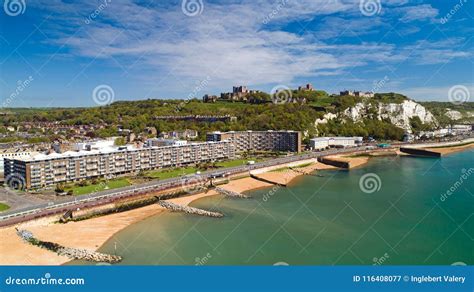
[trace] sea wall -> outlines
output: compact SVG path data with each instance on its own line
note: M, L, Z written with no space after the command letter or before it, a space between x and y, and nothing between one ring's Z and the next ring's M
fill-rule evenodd
M440 142L434 143L424 143L412 144L408 147L405 148L422 148L439 147L443 147L461 145L470 143L474 143L474 138L469 138L464 140L456 141L443 142L439 143Z
M324 157L318 157L318 161L324 164L334 166L340 168L349 169L350 167L350 163L345 161L342 161L330 158Z
M285 187L286 187L286 184L281 183L269 180L270 179L263 178L256 175L252 173L251 175L250 173L250 177L257 180L267 183L280 186Z
M312 158L310 159L303 160L291 162L289 163L276 165L258 169L252 170L251 174L259 174L272 171L278 169L284 168L287 167L296 167L300 165L318 162L316 158Z
M400 152L416 156L431 157L441 157L442 155L441 153L423 149L417 148L401 147L400 150Z

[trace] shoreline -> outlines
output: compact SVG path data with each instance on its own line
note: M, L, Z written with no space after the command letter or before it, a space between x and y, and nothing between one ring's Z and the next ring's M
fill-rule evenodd
M69 247L90 249L96 251L119 231L133 224L155 215L160 214L167 210L157 204L147 206L123 212L93 218L82 221L72 222L65 224L53 224L42 218L12 226L0 228L0 236L2 240L0 244L0 265L59 265L69 262L69 258L55 254L23 242L16 234L14 227L25 228L33 232L38 238L54 242ZM336 169L339 168L314 161L310 164L302 166L294 165L281 165L277 168L269 169L260 172L258 176L277 183L288 184L296 178L316 171ZM249 176L232 180L220 187L232 191L241 193L258 189L272 187L272 184L254 179ZM350 169L364 166L373 157L380 157L382 152L360 152L368 156L346 155L336 155L332 157L351 163ZM213 190L205 192L167 200L174 203L187 206L202 198L220 194ZM448 154L474 148L474 143L457 147L436 148L436 150L454 148L444 151ZM301 161L299 165L307 164Z

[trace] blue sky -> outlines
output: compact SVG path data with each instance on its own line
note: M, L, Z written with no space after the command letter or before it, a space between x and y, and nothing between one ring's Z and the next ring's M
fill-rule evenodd
M474 39L473 0L438 1L378 0L286 0L274 1L252 0L229 1L187 0L179 1L87 0L4 0L3 9L0 13L0 92L4 107L30 107L91 106L98 105L93 96L94 89L101 85L106 85L113 89L113 100L136 100L150 98L178 98L201 97L206 93L218 94L240 84L269 92L276 86L296 87L309 82L316 88L333 93L346 89L381 92L396 91L418 100L448 101L448 90L455 85L465 85L473 96L474 65L473 50Z

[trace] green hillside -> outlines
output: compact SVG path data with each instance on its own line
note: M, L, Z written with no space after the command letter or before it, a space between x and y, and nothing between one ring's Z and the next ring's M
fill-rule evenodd
M371 136L381 139L400 139L403 135L403 130L393 125L388 121L381 121L374 118L368 118L359 123L349 122L342 124L339 120L335 120L325 125L321 125L316 130L314 126L314 121L329 112L337 114L363 100L373 103L400 103L408 98L402 95L394 93L376 94L375 98L367 99L351 96L329 96L325 91L302 92L292 91L292 97L306 102L279 104L274 104L268 101L265 94L260 95L261 99L253 102L237 102L219 101L212 103L205 103L200 100L170 100L152 99L137 101L118 101L108 106L85 108L4 109L0 119L0 133L5 133L6 126L15 126L25 122L50 122L59 121L64 124L75 125L104 124L105 128L89 133L89 137L106 137L118 135L118 126L129 129L138 134L143 132L146 127L155 127L159 132L176 130L193 129L199 132L199 140L204 140L206 132L210 131L287 129L305 131L312 137L319 129L320 133L330 135L352 135ZM237 117L237 122L198 122L192 121L158 120L154 117L166 115L228 115ZM436 111L448 106L452 108L453 104L429 103L424 103L431 110ZM58 138L50 133L46 132L43 138L36 138L45 140ZM473 103L467 103L461 110L467 111L473 108ZM8 142L14 138L4 137L2 142ZM68 138L72 133L62 133L63 138Z

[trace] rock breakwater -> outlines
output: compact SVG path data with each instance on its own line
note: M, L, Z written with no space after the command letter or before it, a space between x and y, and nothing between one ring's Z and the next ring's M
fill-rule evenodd
M163 207L169 210L176 212L182 212L190 214L194 214L204 216L216 218L221 218L225 216L221 213L217 212L213 212L196 208L187 206L184 206L169 202L160 200L156 203Z

